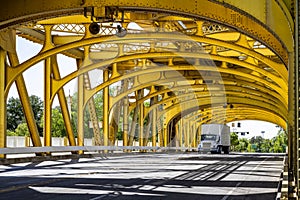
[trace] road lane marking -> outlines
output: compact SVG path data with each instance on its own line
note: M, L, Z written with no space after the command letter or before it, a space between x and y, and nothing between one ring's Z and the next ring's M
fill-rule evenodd
M233 189L230 190L226 195L227 196L225 196L220 200L227 200L228 198L234 191L235 190L240 186L242 182L238 182Z

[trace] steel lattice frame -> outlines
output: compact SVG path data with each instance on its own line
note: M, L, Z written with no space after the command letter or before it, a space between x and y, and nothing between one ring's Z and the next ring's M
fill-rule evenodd
M0 148L6 147L6 101L11 85L16 83L34 146L51 146L51 108L54 97L58 96L65 123L70 146L82 146L84 139L83 126L84 108L88 105L97 145L113 145L120 118L118 112L122 109L124 146L132 144L134 129L128 127L136 123L140 123L139 146L147 145L148 138L152 136L152 145L156 147L157 135L160 147L170 145L171 138L177 141L172 145L189 147L195 146L199 137L197 130L202 123L225 123L237 120L250 119L269 121L289 130L290 138L295 135L294 120L295 99L292 95L296 89L288 86L294 82L294 61L292 3L286 4L282 1L265 1L257 0L253 3L241 3L237 0L233 1L209 1L205 0L191 1L146 1L140 0L130 1L104 0L100 2L96 0L67 0L53 1L49 4L34 0L25 5L23 0L7 2L7 6L0 8L0 81ZM33 116L23 73L41 60L45 63L44 76L44 142L40 140ZM73 131L65 94L63 90L64 85L77 78L78 82L78 125L77 140ZM15 37L21 37L42 45L42 49L38 54L22 63L19 63L15 45ZM60 53L75 59L77 63L76 70L61 78L57 58ZM103 133L100 129L93 96L101 90L103 95ZM103 73L102 77L103 81L94 87L91 86L89 73L94 70L99 70ZM99 34L90 34L89 27L93 20L100 26ZM123 86L112 97L109 93L109 88L117 84ZM118 36L117 23L126 29L126 35ZM131 122L127 117L131 111L135 113ZM133 23L137 24L138 29L128 27ZM146 101L150 102L150 106L143 105ZM176 135L170 133L175 129Z

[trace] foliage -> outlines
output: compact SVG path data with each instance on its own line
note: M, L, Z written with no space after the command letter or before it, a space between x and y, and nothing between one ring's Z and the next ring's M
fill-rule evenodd
M287 136L285 132L282 132L278 134L277 137L272 139L271 142L271 146L270 151L275 153L284 152L286 151L287 143Z
M7 130L7 136L17 136L17 134L13 131Z
M39 125L41 122L43 114L43 102L39 97L35 95L32 95L28 98L30 98L30 104L31 104L34 116L34 118L36 122L39 133L42 133L43 132L43 128L40 126Z
M277 136L271 139L265 139L260 136L254 137L250 139L242 138L237 141L239 142L236 141L236 137L232 132L231 137L231 147L233 151L240 152L253 152L274 153L283 153L286 151L287 143L287 137L286 132L282 131L277 134Z
M19 124L15 131L16 135L19 136L29 136L30 134L29 135L29 130L27 125L26 123L22 123L20 124Z
M236 151L243 152L244 152L248 151L249 141L247 139L243 138L239 140L239 143L237 147L236 146Z
M52 136L55 137L62 137L66 136L66 131L63 117L60 109L58 107L52 110L52 130L51 128Z
M14 131L18 126L20 124L24 122L25 122L21 102L19 98L10 97L7 103L7 129L11 131Z
M230 136L231 138L231 147L232 151L235 151L235 147L239 144L238 135L234 132L232 132Z
M23 108L20 99L18 98L10 97L7 103L7 129L11 131L13 131L17 129L18 125L22 124L20 123L25 123L25 116L23 112ZM37 124L38 132L42 134L42 127L40 126L39 125L41 121L43 113L43 101L37 96L33 95L29 97L30 102L34 116L34 118Z

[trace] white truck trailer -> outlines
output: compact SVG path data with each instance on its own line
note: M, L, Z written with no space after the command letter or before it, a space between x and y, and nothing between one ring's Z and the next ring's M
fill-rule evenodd
M229 154L230 148L230 127L225 124L203 124L201 127L201 140L199 145L198 146L198 151L199 153L204 152L219 153L224 152L224 154Z

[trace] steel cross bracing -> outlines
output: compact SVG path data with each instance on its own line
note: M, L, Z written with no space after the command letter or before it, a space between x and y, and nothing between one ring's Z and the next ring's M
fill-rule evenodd
M55 18L25 23L14 29L17 31L7 31L6 35L18 36L43 45L41 53L14 68L7 66L7 85L5 89L5 95L9 92L9 87L16 79L20 75L34 64L48 57L61 53L82 61L77 70L62 78L58 75L48 81L51 86L45 87L49 90L48 108L55 96L65 84L80 75L85 78L85 86L81 109L89 102L90 111L94 127L97 127L97 118L90 99L98 92L110 85L126 80L132 83L128 89L118 95L109 97L109 111L117 103L134 91L146 90L150 92L136 103L129 103L129 112L137 105L141 104L148 99L158 96L161 100L147 108L141 118L146 118L150 112L162 105L162 110L157 113L157 117L167 116L164 127L177 115L186 110L197 113L197 110L201 110L216 104L210 113L208 122L222 122L222 119L218 119L218 113L235 113L231 120L238 120L239 113L232 111L249 108L242 118L267 120L279 124L284 128L287 117L287 81L288 77L286 68L279 57L261 41L256 40L224 25L211 22L161 13L141 13L137 14L127 11L121 26L127 27L133 22L137 28L127 28L127 37L121 38L115 37L116 31L116 23L110 22L97 23L101 26L98 34L92 35L88 30L91 19L82 15ZM108 65L110 76L107 81L90 88L88 72L95 69L103 70ZM48 141L45 141L45 145L51 145L50 139L50 129L48 126ZM261 110L256 115L253 109L257 104ZM275 118L269 118L259 113L266 112ZM62 112L68 117L68 111L65 107ZM46 62L51 67L54 58ZM74 136L70 128L69 130L71 141ZM224 116L223 122L227 122L226 118L227 114L220 114ZM101 133L96 131L97 139ZM222 111L215 111L219 106ZM226 105L232 105L231 109Z
M296 93L290 84L294 84L294 23L293 19L294 1L281 0L243 2L236 0L214 1L200 0L196 1L172 2L166 0L158 1L129 1L105 0L101 1L91 0L82 1L68 0L53 1L47 5L34 0L22 7L23 0L8 4L6 8L0 7L0 148L6 148L6 102L11 86L15 83L21 99L33 146L51 146L51 111L54 98L58 97L66 128L69 146L82 146L84 142L84 120L90 120L94 131L95 145L114 145L117 132L123 131L123 146L132 146L137 136L140 146L147 146L149 140L153 146L195 147L199 139L199 126L204 123L225 123L237 120L250 119L269 121L289 130L290 144L294 149L289 163L295 165L297 148L292 139L296 135L294 127L297 121L292 112L296 99L290 95ZM44 142L40 138L35 123L23 74L38 62L44 62L44 94L42 94L44 102ZM77 78L77 132L73 131L64 86ZM19 64L16 48L16 37L20 37L41 45L41 52ZM76 60L76 66L62 66L56 61L60 53ZM97 110L99 106L94 99L95 95L102 96L102 111ZM84 109L88 105L90 119L85 119ZM70 68L69 73L62 77L61 73L62 68ZM93 80L93 73L98 75L97 81ZM102 126L98 125L100 118Z

